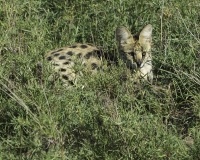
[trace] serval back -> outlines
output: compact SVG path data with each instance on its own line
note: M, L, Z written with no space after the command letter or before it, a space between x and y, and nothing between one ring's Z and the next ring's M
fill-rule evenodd
M76 83L79 78L84 74L81 70L76 67L82 66L86 68L93 73L96 73L98 69L101 69L103 64L101 60L106 57L102 51L102 50L95 46L88 44L76 44L66 47L65 47L48 52L45 56L46 58L54 67L55 72L59 75L60 79L68 86ZM151 49L151 45L152 27L149 23L139 34L133 36L129 30L125 27L118 27L116 30L116 36L120 58L125 62L127 67L136 70L136 76L140 76L149 81L152 82L153 78L152 68Z
M60 79L68 86L72 84L76 84L77 80L82 76L81 67L78 66L83 66L85 67L92 72L96 72L97 69L100 68L102 63L100 59L101 50L94 46L87 44L76 44L71 46L61 48L48 52L45 56L48 62L49 61L54 67L54 69L57 74L59 74ZM53 78L54 80L53 76L51 79Z

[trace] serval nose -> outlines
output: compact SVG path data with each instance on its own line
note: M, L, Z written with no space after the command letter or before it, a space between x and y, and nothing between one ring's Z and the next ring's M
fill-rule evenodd
M140 68L140 67L142 63L142 62L143 61L139 60L135 63L137 63L137 67Z

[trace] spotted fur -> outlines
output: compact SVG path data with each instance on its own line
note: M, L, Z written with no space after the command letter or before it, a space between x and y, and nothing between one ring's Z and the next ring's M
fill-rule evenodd
M82 74L81 68L77 70L77 66L84 66L85 68L93 73L102 67L102 62L103 52L98 47L88 44L76 44L66 47L65 47L48 52L45 56L47 61L49 61L54 67L55 72L58 73L60 78L64 81L66 85L72 84L76 84L77 80ZM120 57L126 64L130 68L136 70L136 75L141 77L152 82L153 78L151 58L151 43L152 27L149 23L137 36L132 36L131 32L126 28L121 26L116 29L116 36L118 47Z

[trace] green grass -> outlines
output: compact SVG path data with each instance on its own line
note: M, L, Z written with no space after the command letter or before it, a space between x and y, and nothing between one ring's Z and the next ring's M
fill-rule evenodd
M176 0L169 1L151 0L147 1L135 0L128 0L118 1L114 0L100 1L91 1L81 0L67 1L61 0L57 1L41 0L0 0L0 100L0 159L200 159L200 68L200 15L199 11L200 3L196 0ZM149 23L153 25L153 48L154 82L153 86L143 83L137 86L131 81L130 74L123 64L109 68L95 76L87 75L80 80L79 87L66 90L59 81L52 85L48 80L51 70L43 59L45 53L53 49L77 42L84 43L84 42L93 43L104 48L114 54L116 47L115 37L114 33L117 26L123 25L128 27L134 34ZM43 64L44 74L42 83L38 81L36 67L39 61ZM86 87L81 89L82 84Z

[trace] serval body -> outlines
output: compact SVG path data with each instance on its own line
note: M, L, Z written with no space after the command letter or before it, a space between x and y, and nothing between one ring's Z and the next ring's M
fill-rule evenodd
M97 47L89 44L77 44L65 47L48 52L45 57L54 67L55 71L66 85L68 86L72 84L76 84L76 81L83 75L80 69L77 70L77 65L80 66L80 65L85 67L91 71L96 72L97 70L102 68L102 60L105 56L103 51ZM133 36L129 30L125 27L118 27L116 30L116 37L118 48L119 53L119 57L123 60L127 67L136 71L136 76L142 77L152 83L153 79L152 66L151 50L152 32L152 27L149 23L149 25L145 26L142 31L138 34Z

